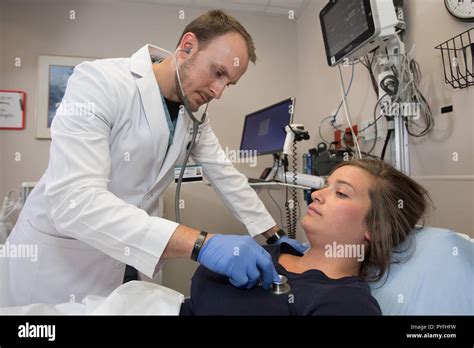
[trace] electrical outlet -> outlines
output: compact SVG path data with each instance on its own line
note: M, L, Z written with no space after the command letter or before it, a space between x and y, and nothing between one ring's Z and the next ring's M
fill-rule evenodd
M375 137L375 129L374 125L368 126L374 122L373 118L369 120L362 121L361 126L361 133L360 135L364 137L364 141L366 142L373 141ZM377 139L384 139L386 133L385 126L383 118L382 118L377 121Z

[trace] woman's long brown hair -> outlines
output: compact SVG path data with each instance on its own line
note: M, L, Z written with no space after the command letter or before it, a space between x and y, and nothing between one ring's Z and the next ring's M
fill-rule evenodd
M371 234L371 238L368 249L361 267L360 276L367 281L379 281L388 270L389 271L394 249L404 241L421 218L423 227L425 223L424 217L431 200L426 189L409 177L381 160L363 159L344 162L338 165L333 171L341 167L348 165L360 168L371 174L374 179L369 190L371 205L365 219L366 223Z

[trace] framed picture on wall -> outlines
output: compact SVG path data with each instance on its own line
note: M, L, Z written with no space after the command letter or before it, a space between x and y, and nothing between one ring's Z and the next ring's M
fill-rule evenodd
M82 62L94 60L96 58L84 58L57 56L38 56L38 77L36 127L36 138L41 139L51 139L50 127L56 112L64 95L69 77L72 75L74 67Z

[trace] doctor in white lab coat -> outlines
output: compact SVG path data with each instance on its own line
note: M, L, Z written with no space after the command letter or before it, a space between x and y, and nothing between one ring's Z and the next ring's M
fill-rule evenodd
M30 195L8 240L9 245L38 245L37 260L12 256L8 260L9 279L2 284L10 298L11 305L80 301L87 295L107 296L122 283L126 263L153 278L160 269L161 261L168 258L189 258L192 253L194 259L216 272L227 275L234 286L251 287L262 277L267 288L277 276L268 253L249 236L233 236L209 234L156 216L159 199L165 189L174 179L174 166L182 163L191 136L192 122L186 113L179 114L174 122L170 120L168 102L181 102L177 89L175 63L170 53L152 45L146 45L130 58L105 59L78 64L69 80L65 94L51 127L52 140L48 168ZM220 98L226 86L237 82L247 68L249 60L256 61L252 40L236 20L219 11L213 11L199 17L188 25L181 38L176 55L185 92L194 111L211 99ZM263 233L267 238L278 239L278 227L242 174L237 171L226 157L207 120L201 127L201 137L192 152L193 159L202 165L207 176L223 201L246 227L252 237ZM206 30L216 31L207 43L196 25L204 21ZM231 18L231 26L222 28L222 17ZM240 250L239 258L235 256L235 250Z

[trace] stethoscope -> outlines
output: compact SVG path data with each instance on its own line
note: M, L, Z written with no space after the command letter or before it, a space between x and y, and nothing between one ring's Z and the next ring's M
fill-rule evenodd
M185 93L183 88L179 71L179 67L177 59L177 53L182 50L189 54L191 52L191 48L177 48L173 55L175 65L176 75L176 83L179 97L183 103L184 106L189 116L193 122L193 128L192 137L191 141L187 145L187 150L185 158L181 167L180 173L177 184L176 188L175 197L175 219L177 223L181 223L179 209L179 204L180 190L184 174L190 154L192 150L195 145L199 126L200 126L206 121L207 117L207 113L209 102L207 102L205 110L200 120L195 117L192 111L190 106L189 101Z
M184 91L181 80L179 71L179 67L177 59L177 53L180 51L184 51L189 54L191 52L191 48L187 48L185 49L181 48L177 48L173 56L175 65L176 73L176 84L178 88L178 93L181 100L188 114L194 123L196 123L201 126L205 121L207 117L207 113L209 102L207 102L205 110L200 120L195 117L192 111L190 106L189 101Z

